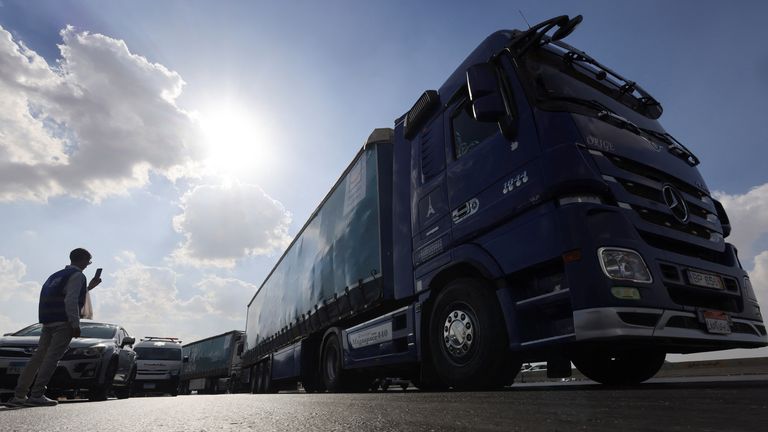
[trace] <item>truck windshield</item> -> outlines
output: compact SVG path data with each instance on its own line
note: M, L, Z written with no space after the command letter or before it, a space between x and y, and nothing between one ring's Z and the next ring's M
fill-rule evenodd
M624 118L641 128L661 133L665 133L660 124L655 120L645 116L630 106L640 103L627 92L623 93L617 90L622 86L599 69L583 62L569 60L567 51L558 46L550 44L543 47L529 50L522 59L521 73L533 93L539 107L546 110L565 110L594 116L602 110L607 110Z
M138 347L134 349L137 355L137 359L144 360L173 360L177 361L181 359L182 350L177 348L160 348Z

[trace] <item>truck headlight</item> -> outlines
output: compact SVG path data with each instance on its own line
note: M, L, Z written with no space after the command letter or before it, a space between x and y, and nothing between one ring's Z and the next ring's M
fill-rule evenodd
M622 280L643 283L652 283L652 278L650 272L642 257L635 251L627 249L603 247L598 250L598 254L602 269L609 278L616 280Z

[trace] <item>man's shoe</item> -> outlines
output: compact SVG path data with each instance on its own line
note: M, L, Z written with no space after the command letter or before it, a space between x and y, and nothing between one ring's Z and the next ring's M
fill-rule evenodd
M54 406L59 403L55 400L48 398L44 395L37 397L31 397L26 400L25 406Z
M26 397L22 398L16 397L14 395L14 397L4 403L5 406L11 408L23 407L26 406L28 400Z

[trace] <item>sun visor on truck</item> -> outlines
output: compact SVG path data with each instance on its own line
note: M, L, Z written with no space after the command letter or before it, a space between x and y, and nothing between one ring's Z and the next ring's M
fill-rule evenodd
M434 90L427 90L422 95L408 112L405 117L404 128L404 134L407 139L411 139L414 135L440 104L440 100L438 92Z

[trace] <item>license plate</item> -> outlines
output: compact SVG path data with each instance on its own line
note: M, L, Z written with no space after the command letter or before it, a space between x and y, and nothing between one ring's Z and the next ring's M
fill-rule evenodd
M11 375L17 375L21 374L27 363L28 362L11 362L6 370L6 374Z
M143 388L148 389L154 389L156 386L156 384L154 383L144 383Z
M688 278L691 284L704 287L718 289L724 289L724 285L721 278L717 275L688 270Z
M728 315L723 312L717 311L704 311L703 316L706 326L708 332L715 334L730 334L731 330L730 321Z

